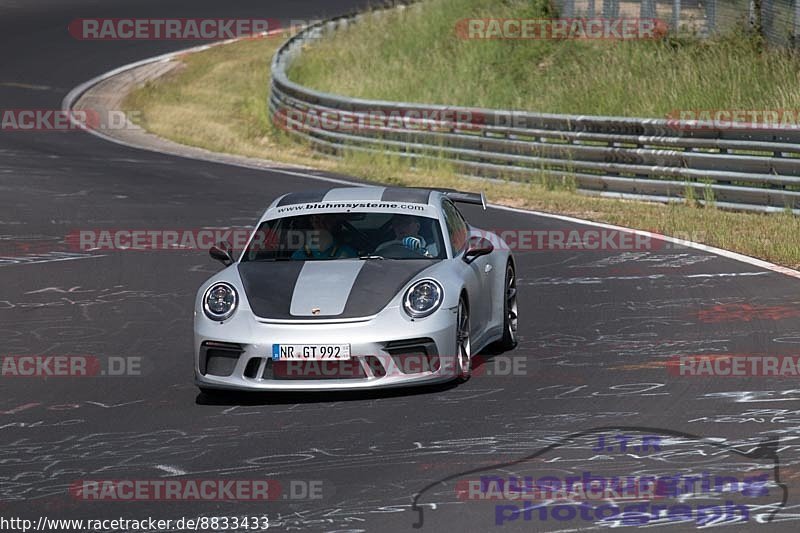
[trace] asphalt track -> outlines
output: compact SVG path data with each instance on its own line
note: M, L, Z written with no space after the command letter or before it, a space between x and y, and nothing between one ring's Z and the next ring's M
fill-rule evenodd
M267 515L274 529L408 531L419 516L411 508L415 496L429 486L416 500L425 510L425 530L491 531L493 510L458 500L451 486L435 482L468 470L527 458L563 435L599 427L648 426L647 434L682 432L749 449L764 439L780 439L772 449L779 457L781 481L789 485L788 501L769 525L752 520L731 530L797 531L799 489L792 491L800 458L800 388L792 378L679 378L667 373L664 360L683 354L797 354L800 350L799 280L700 250L669 246L649 251L518 251L520 286L520 347L500 357L525 359L525 372L500 376L490 355L481 356L479 374L465 385L376 394L230 396L214 402L198 394L191 375L191 314L195 289L217 266L203 252L94 252L68 256L40 251L0 262L0 353L142 357L144 377L1 379L0 409L0 517L123 518ZM82 133L1 133L0 141L0 239L58 245L71 230L86 228L189 228L252 224L275 195L320 185L317 181L279 172L251 170L127 149ZM184 42L77 42L65 29L74 17L312 17L348 11L348 2L116 1L0 0L0 108L57 108L70 88L113 67L193 44ZM286 489L293 480L322 480L323 498L261 502L83 502L67 494L67 486L80 479L278 479ZM576 229L576 223L504 210L465 209L478 226L507 229ZM497 530L554 530L607 527L588 521L525 521L521 517ZM685 530L691 523L664 527ZM691 453L673 455L690 462Z

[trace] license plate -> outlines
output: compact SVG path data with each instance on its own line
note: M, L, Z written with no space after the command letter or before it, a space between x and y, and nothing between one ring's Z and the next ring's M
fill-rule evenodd
M272 357L273 361L286 360L350 360L350 344L317 345L277 344L273 344L272 349Z

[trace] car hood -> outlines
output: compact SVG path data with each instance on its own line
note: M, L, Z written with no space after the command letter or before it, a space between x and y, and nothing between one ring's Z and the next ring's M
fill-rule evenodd
M375 315L388 305L408 282L425 270L437 264L440 260L423 259L417 260L336 260L271 262L243 262L238 264L238 272L251 309L259 317L269 319L359 318Z

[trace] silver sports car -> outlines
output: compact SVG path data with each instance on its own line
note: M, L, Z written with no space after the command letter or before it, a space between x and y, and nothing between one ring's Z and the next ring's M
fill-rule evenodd
M221 243L210 252L227 267L206 281L197 292L194 317L195 380L201 390L350 390L427 384L455 379L466 381L472 373L471 356L491 344L499 350L509 350L517 345L517 304L515 262L507 246L496 234L470 226L455 203L485 204L484 195L452 191L371 186L289 193L271 203L237 260L228 244Z

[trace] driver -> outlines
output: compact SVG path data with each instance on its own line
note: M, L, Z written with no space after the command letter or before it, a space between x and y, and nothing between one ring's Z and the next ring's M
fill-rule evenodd
M327 216L323 214L313 214L310 219L312 230L308 232L306 243L303 247L295 251L292 255L292 260L349 258L356 257L357 253L352 247L338 243L334 237L332 231L335 221L331 216Z
M410 215L397 214L392 217L391 222L391 227L398 242L409 249L423 254L428 256L427 244L424 238L419 234L420 228L420 223L417 217Z

